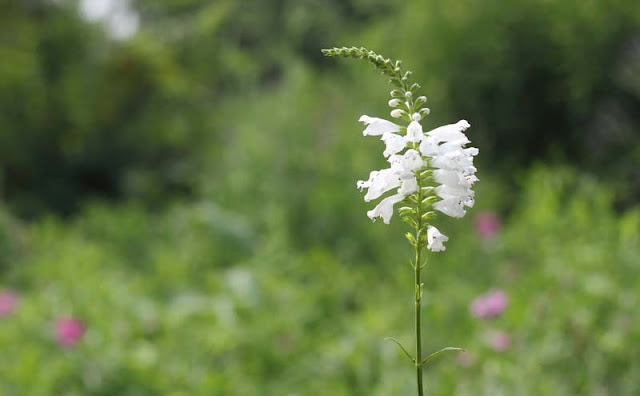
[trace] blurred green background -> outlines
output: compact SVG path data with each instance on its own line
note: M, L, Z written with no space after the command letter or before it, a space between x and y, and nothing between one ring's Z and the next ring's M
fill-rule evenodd
M412 395L415 387L411 363L384 337L392 335L413 349L413 282L403 224L395 217L390 226L371 222L355 182L383 165L381 142L363 138L359 115L387 117L390 85L367 64L321 57L321 47L362 45L395 59L402 59L428 97L432 114L424 121L425 130L466 118L472 125L468 136L480 150L476 205L462 221L439 220L438 227L451 238L446 253L431 255L425 276L424 343L427 352L449 345L467 348L467 353L441 356L424 371L428 395L640 395L640 11L637 0L454 1L346 0L5 0L0 3L0 395ZM504 313L492 319L478 319L469 313L473 299L491 290L503 290L509 299ZM73 318L84 331L62 346L60 318ZM500 220L488 233L481 223L487 216Z

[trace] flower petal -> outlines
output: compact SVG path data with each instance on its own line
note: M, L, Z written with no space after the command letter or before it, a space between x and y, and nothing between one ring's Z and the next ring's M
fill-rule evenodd
M436 227L430 226L427 229L427 248L434 252L445 251L446 247L444 246L444 242L448 241L449 239L446 235L442 234Z
M367 216L374 221L378 217L382 218L385 224L389 224L391 218L393 214L393 206L397 203L403 200L406 197L402 194L395 194L384 199L372 210L367 212Z
M401 127L392 122L379 118L364 115L360 117L359 122L363 122L367 126L363 132L363 135L368 136L379 136L385 133L390 132L398 132Z
M435 138L439 142L465 141L469 144L469 140L463 132L464 131L471 126L466 120L461 120L454 124L450 124L443 126L437 128L426 133L426 135Z
M412 121L407 128L406 140L409 142L416 143L421 141L424 135L423 136L423 131L422 127L420 123L416 121Z

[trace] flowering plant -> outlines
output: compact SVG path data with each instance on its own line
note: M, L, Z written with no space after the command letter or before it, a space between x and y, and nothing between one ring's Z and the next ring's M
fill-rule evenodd
M414 357L396 340L391 338L414 364L416 371L418 395L423 396L422 368L426 362L444 351L457 350L462 348L446 347L423 358L421 343L421 323L420 319L422 291L421 272L427 264L422 254L424 247L433 252L446 251L444 244L449 238L438 230L433 224L439 212L452 217L461 218L474 203L473 185L478 180L473 160L479 149L465 146L470 142L464 132L470 125L465 119L424 133L421 122L431 111L426 107L427 97L417 95L420 85L409 82L411 71L402 72L401 61L392 61L364 48L345 47L322 50L326 56L366 59L385 75L396 88L391 91L388 105L393 109L390 113L395 122L366 115L361 116L359 121L365 123L364 136L379 136L386 146L383 155L389 162L389 168L371 171L368 180L357 181L357 187L367 191L363 200L370 202L395 189L395 194L387 195L367 214L373 221L380 217L387 225L392 218L396 204L404 205L398 209L401 219L411 227L413 232L407 232L406 237L415 250L415 259L412 263L415 277L415 319L416 351Z

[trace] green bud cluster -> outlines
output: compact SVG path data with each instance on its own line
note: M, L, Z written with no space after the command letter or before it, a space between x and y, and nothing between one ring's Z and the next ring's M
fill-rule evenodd
M336 47L329 49L322 49L322 53L326 56L331 57L341 57L366 60L384 75L390 77L389 83L397 87L390 93L392 100L389 105L392 107L398 107L400 111L396 112L397 116L408 122L412 121L414 114L419 114L420 118L423 118L430 113L430 109L421 107L426 103L427 99L425 96L417 96L417 92L422 87L416 83L410 84L411 70L403 71L401 67L402 61L399 60L395 61L385 57L363 47Z
M408 86L407 82L412 73L411 71L402 72L400 60L393 61L363 47L344 47L338 48L336 47L331 49L323 49L322 52L325 56L334 57L340 57L362 59L369 61L372 65L384 75L390 77L390 83L406 91Z

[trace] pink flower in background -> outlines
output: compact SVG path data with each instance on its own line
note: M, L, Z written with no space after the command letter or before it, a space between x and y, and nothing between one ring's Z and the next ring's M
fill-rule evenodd
M511 346L511 340L510 336L506 333L501 331L494 331L489 333L487 337L487 343L489 347L496 351L503 351L507 349Z
M459 364L463 367L468 368L472 366L475 362L475 360L476 360L474 355L467 351L463 351L463 352L457 354L457 359Z
M501 225L500 220L497 215L493 212L483 212L476 215L475 220L475 225L476 231L481 237L485 239L489 239L493 237L499 230Z
M472 316L476 318L492 318L498 316L503 313L507 306L508 300L506 293L501 290L493 290L474 299L470 305L469 309Z
M8 290L0 291L0 317L4 317L10 314L17 308L18 302L18 295L14 291Z
M55 326L56 336L59 344L64 347L72 347L83 337L85 330L85 326L80 320L72 317L63 317L56 320Z

